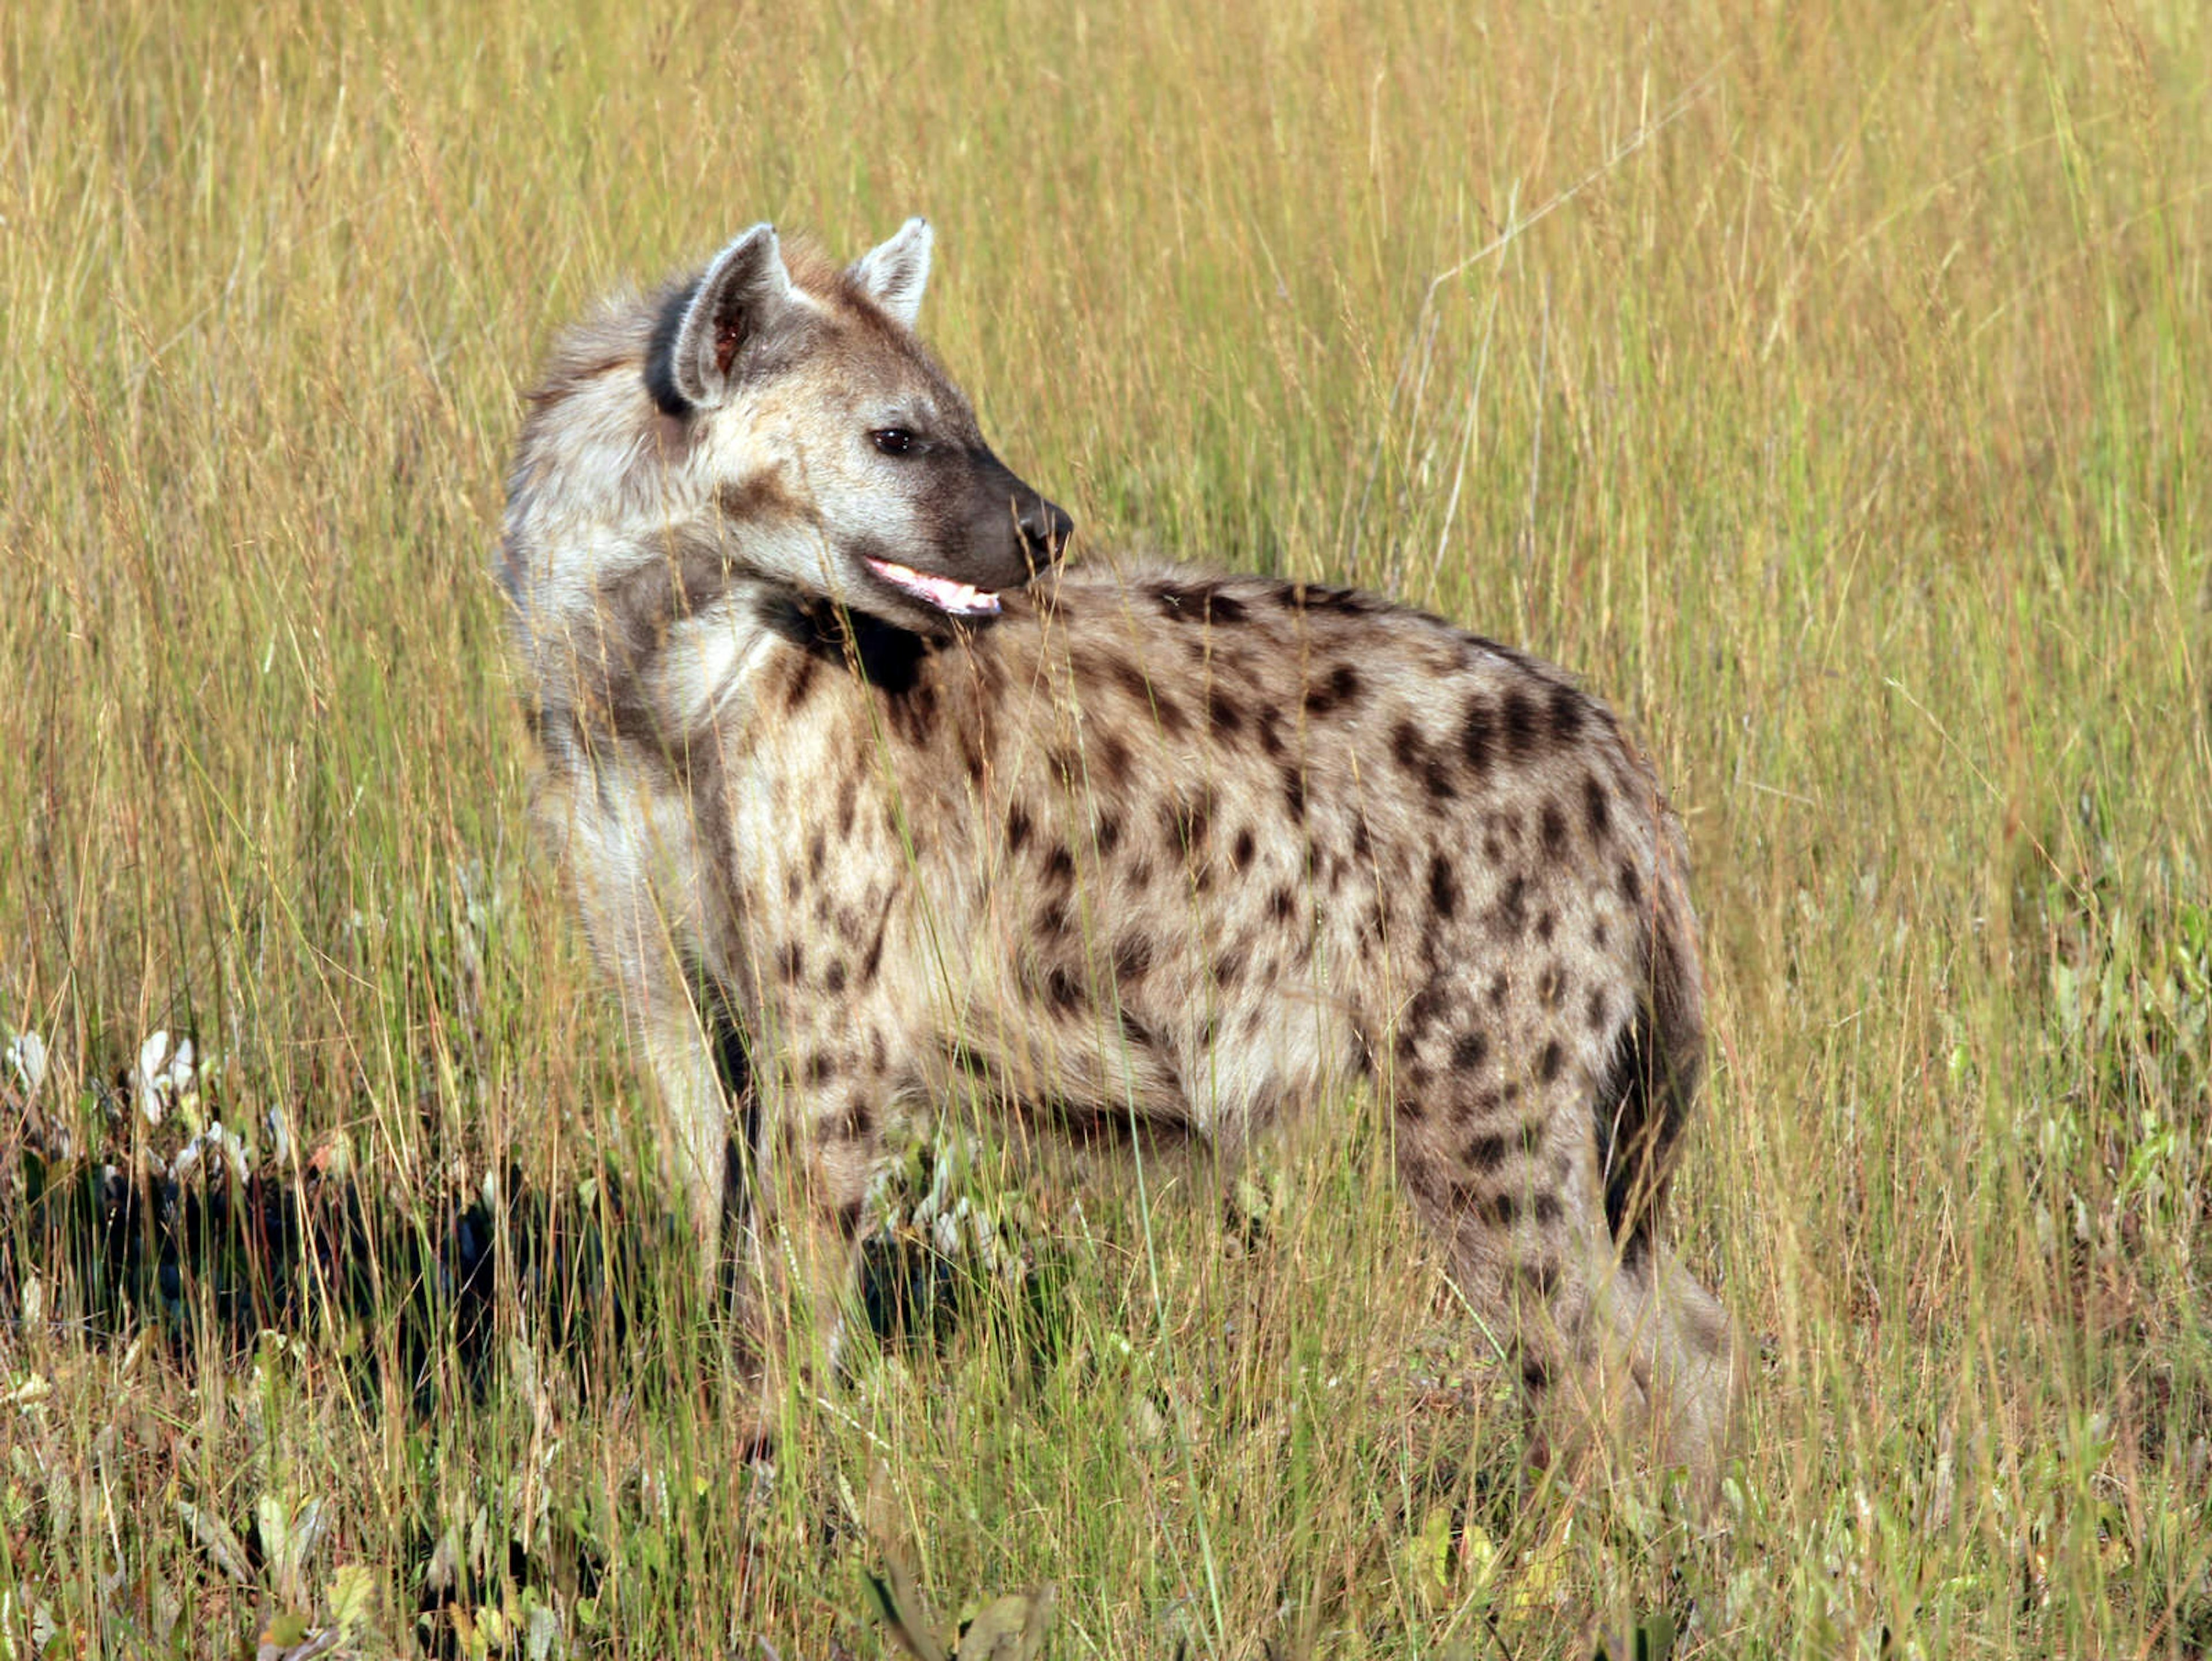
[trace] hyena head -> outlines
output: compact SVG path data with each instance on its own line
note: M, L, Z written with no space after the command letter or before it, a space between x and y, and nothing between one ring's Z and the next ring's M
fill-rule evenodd
M997 591L1024 584L1060 557L1073 527L1068 515L1009 470L982 440L972 408L912 332L929 269L931 232L917 218L881 246L843 269L801 247L787 252L766 223L740 234L698 276L647 298L617 300L560 339L530 403L511 476L500 573L538 703L548 715L580 693L588 703L620 699L622 674L641 666L658 629L737 580L766 585L804 604L826 600L902 628L937 634L997 610Z
M820 596L904 627L940 633L947 617L987 616L998 609L997 591L1024 585L1060 555L1073 527L1068 515L1005 467L983 440L972 408L912 332L930 268L931 230L921 218L842 271L804 258L788 265L773 227L757 224L722 251L696 283L672 294L657 318L646 366L647 386L663 415L684 425L692 470L710 483L749 567L800 594Z

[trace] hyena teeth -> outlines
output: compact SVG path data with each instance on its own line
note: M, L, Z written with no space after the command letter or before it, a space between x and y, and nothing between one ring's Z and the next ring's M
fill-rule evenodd
M979 590L970 584L920 572L904 565L869 556L866 563L880 579L953 615L994 615L1001 609L997 592Z

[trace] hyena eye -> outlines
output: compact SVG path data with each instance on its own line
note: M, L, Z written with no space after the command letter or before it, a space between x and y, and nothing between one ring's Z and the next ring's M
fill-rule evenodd
M915 434L908 430L898 427L872 430L869 435L878 451L885 455L902 456L909 453L915 442Z

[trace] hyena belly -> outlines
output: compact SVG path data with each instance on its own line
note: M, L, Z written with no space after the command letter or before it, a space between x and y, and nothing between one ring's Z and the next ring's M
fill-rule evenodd
M1393 1106L1398 1169L1418 1211L1444 1240L1459 1287L1494 1331L1512 1333L1530 1392L1568 1399L1572 1421L1608 1417L1657 1433L1670 1457L1711 1470L1729 1403L1729 1331L1718 1306L1658 1251L1653 1228L1702 1045L1694 927L1683 895L1679 836L1649 770L1604 708L1548 666L1361 595L1263 581L1170 578L1122 584L1074 579L944 644L829 629L764 663L755 701L777 735L729 766L726 823L750 958L738 1001L772 1070L760 1158L784 1223L814 1239L827 1285L857 1229L884 1115L941 1097L956 1064L1030 1112L1080 1125L1137 1114L1230 1148L1366 1076Z

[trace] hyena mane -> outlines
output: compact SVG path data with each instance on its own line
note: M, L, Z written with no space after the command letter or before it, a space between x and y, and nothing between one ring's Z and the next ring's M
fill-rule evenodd
M831 1330L890 1120L973 1092L1063 1126L1136 1124L1237 1154L1259 1131L1370 1088L1391 1108L1395 1167L1469 1304L1515 1346L1528 1391L1573 1435L1610 1427L1710 1476L1721 1453L1735 1363L1726 1316L1659 1243L1660 1206L1702 1070L1702 992L1682 835L1649 763L1603 703L1543 661L1357 590L1182 569L1058 571L1071 522L992 456L964 397L911 333L929 263L920 221L850 267L794 257L756 226L697 276L607 307L558 345L526 418L511 480L501 576L512 603L526 704L545 761L540 807L595 953L655 1073L707 1270L720 1272L726 1210L742 1216L744 1301L768 1402L793 1359L794 1304Z

